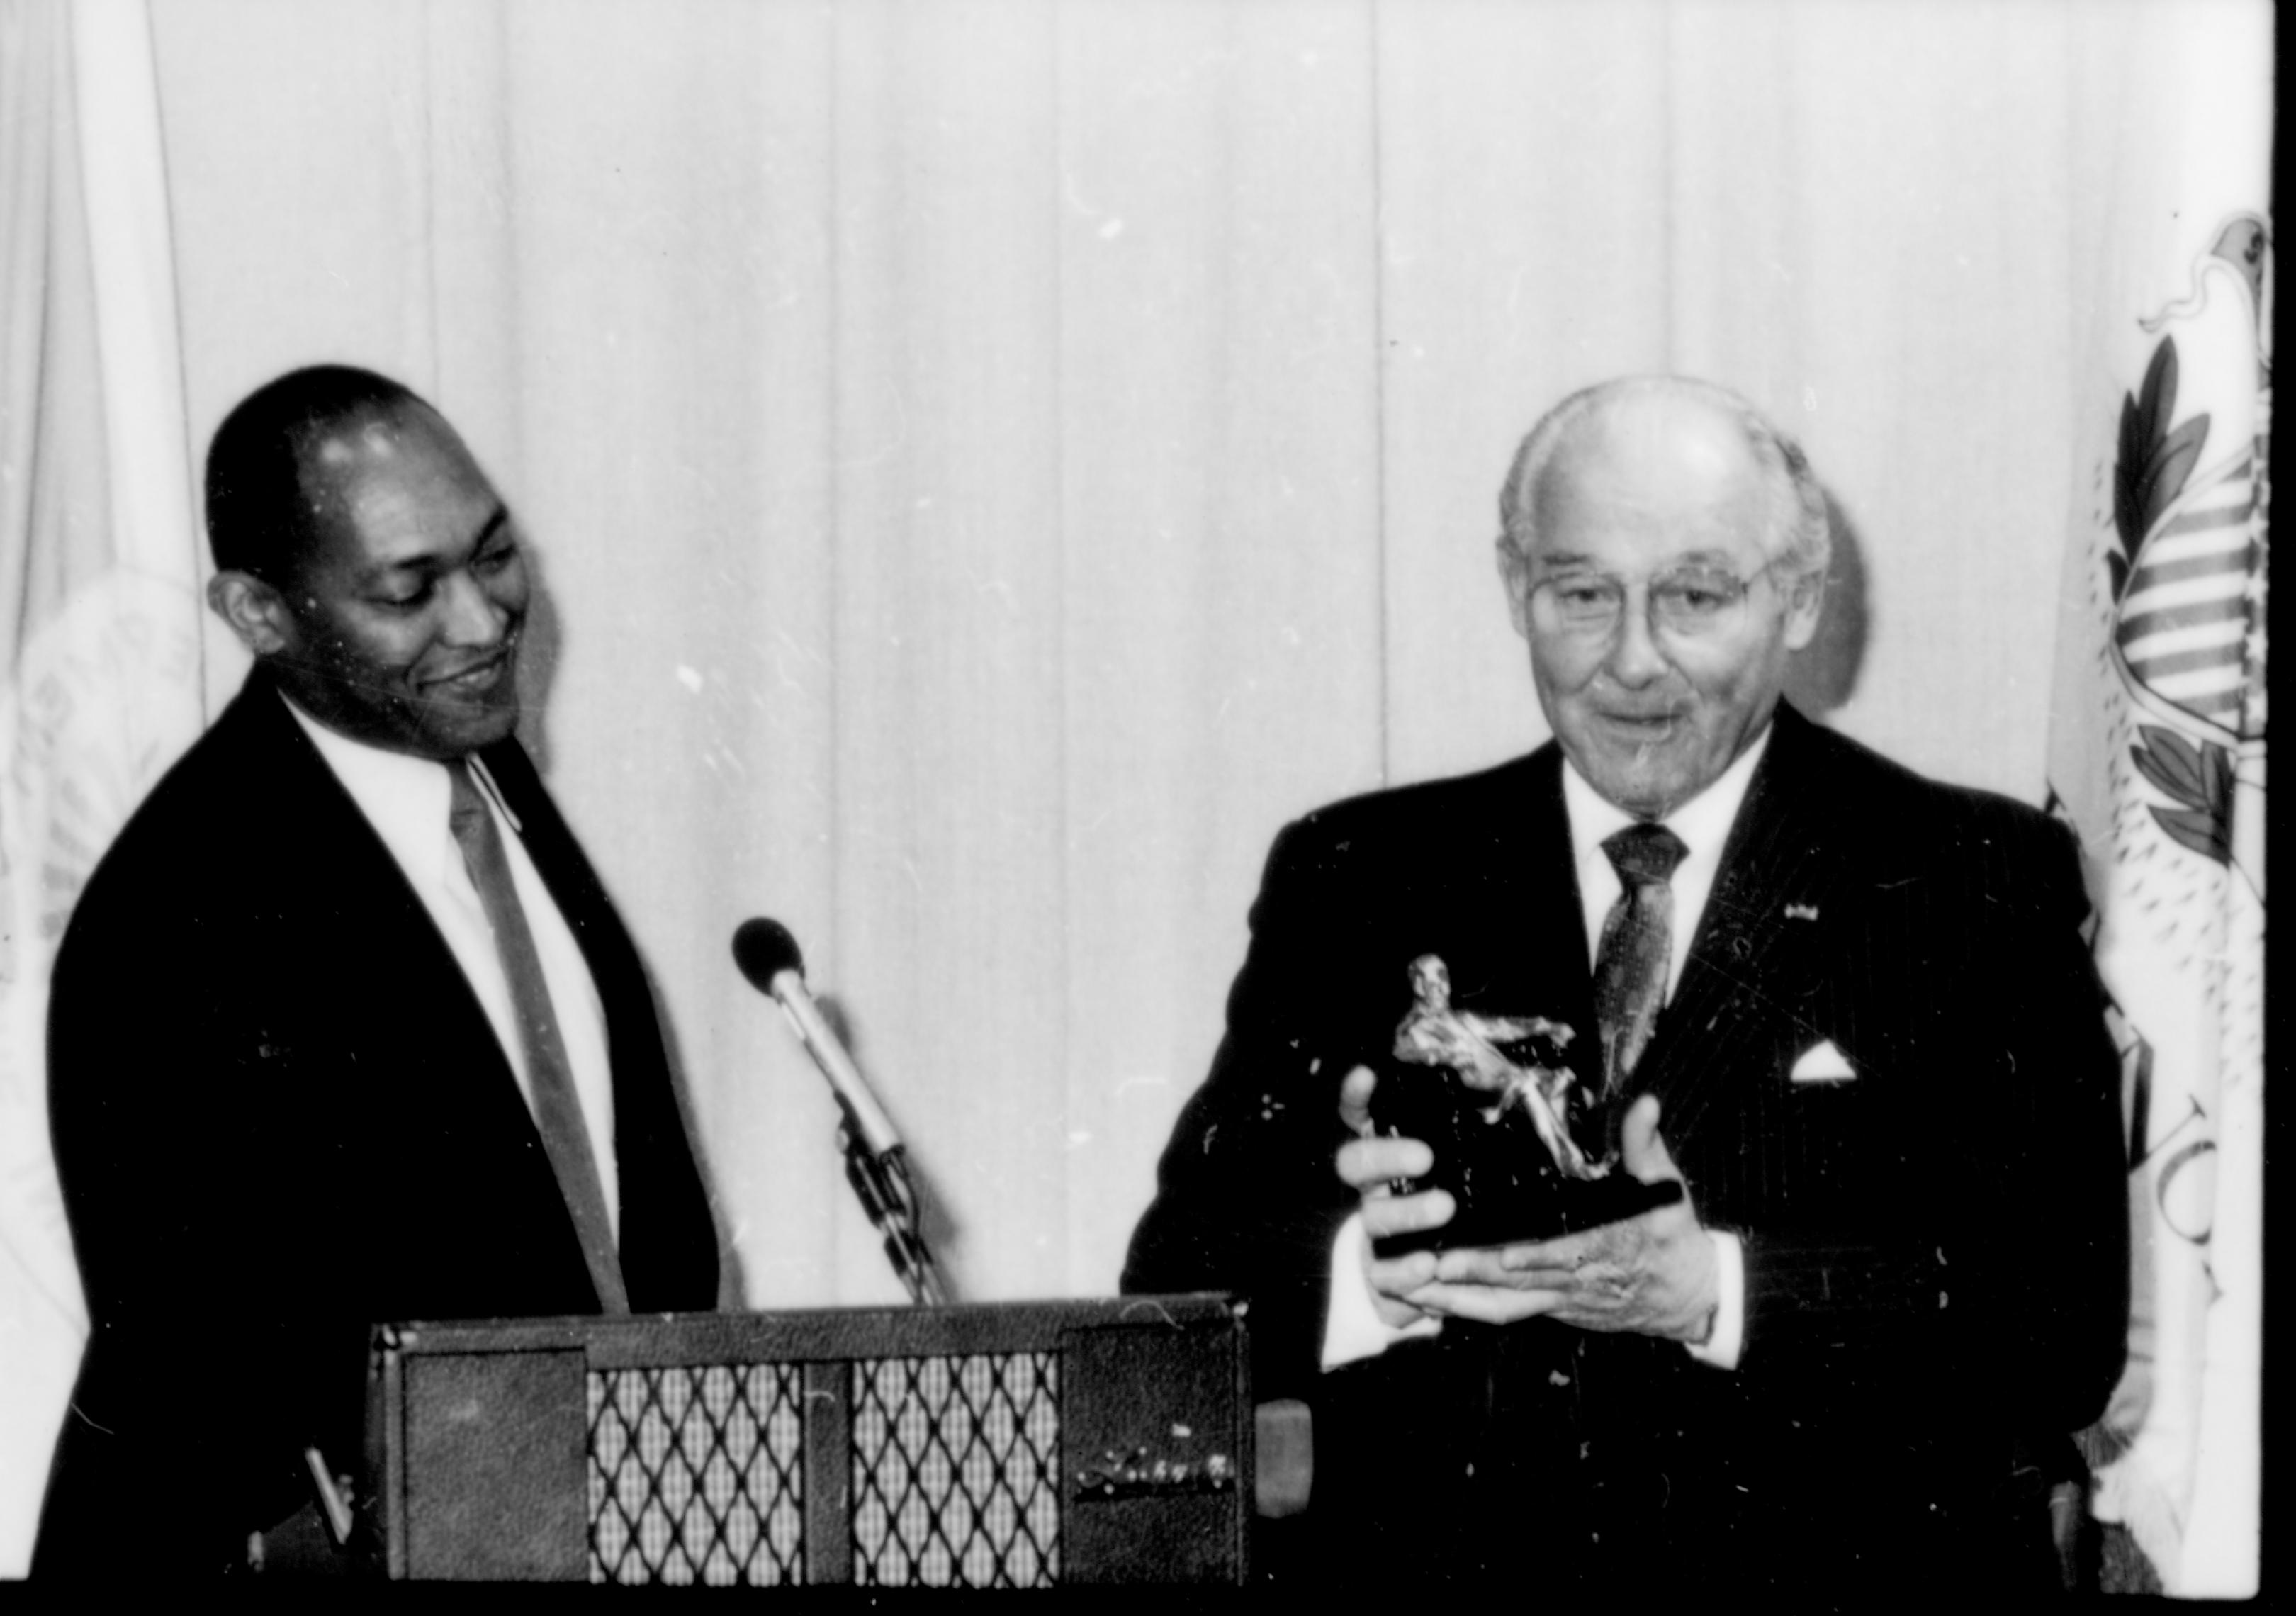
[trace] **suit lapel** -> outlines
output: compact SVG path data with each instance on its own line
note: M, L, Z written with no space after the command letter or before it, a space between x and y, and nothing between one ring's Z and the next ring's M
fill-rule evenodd
M252 680L240 700L250 702L248 744L283 813L282 830L303 852L286 863L301 881L320 871L327 885L340 895L335 906L358 938L359 967L377 980L390 980L399 1001L423 1006L427 1038L439 1047L463 1051L458 1068L480 1079L423 1102L452 1105L474 1121L523 1129L538 1149L539 1137L492 1022L429 910L365 815L274 691Z
M1394 962L1394 979L1381 983L1382 995L1402 993L1404 966L1415 952L1431 947L1451 970L1455 999L1463 1008L1498 1016L1539 1015L1570 1025L1577 1036L1570 1050L1574 1059L1595 1046L1589 989L1590 978L1562 783L1561 752L1551 744L1496 775L1471 816L1453 816L1444 846L1425 849L1426 863L1397 882L1407 890L1433 872L1445 899L1402 930L1410 945Z
M615 912L600 881L516 740L489 747L481 754L506 803L520 818L520 840L576 940L605 1014L619 1142L630 1141L621 1123L626 1083L648 1067L651 1052L661 1048L660 1027L653 1015L651 991L634 943Z
M486 749L480 754L511 811L519 817L519 838L578 944L611 1019L623 976L634 951L596 874L541 783L530 759L513 738Z
M1535 1011L1570 1025L1576 1037L1569 1051L1575 1062L1587 1062L1581 1079L1599 1070L1599 1044L1592 999L1592 966L1587 948L1571 837L1562 787L1562 759L1559 748L1550 744L1533 756L1519 809L1523 822L1511 839L1511 846L1530 849L1530 862L1517 874L1528 885L1530 902L1506 905L1510 923L1523 927L1529 947L1521 951L1529 990L1555 1007Z
M1521 841L1532 849L1532 862L1525 873L1540 899L1557 907L1569 923L1560 927L1535 927L1545 948L1553 950L1546 963L1574 982L1591 982L1592 963L1587 952L1571 835L1562 787L1562 759L1559 748L1550 744L1532 757L1529 781L1521 808L1529 833Z
M1803 988L1824 966L1811 956L1819 929L1810 923L1838 890L1845 867L1837 813L1813 767L1814 739L1808 722L1781 703L1772 740L1729 834L1713 887L1680 980L1636 1072L1636 1091L1658 1094L1662 1104L1661 1129L1677 1152L1726 1086L1762 1064L1757 1048L1777 1039L1781 1025L1803 1020Z
M521 839L577 941L604 1012L610 1055L620 1220L620 1259L633 1307L642 1311L671 1307L707 1308L717 1297L716 1237L702 1183L675 1098L669 1051L643 959L595 872L522 749L512 739L486 750L483 757L506 802L521 819Z
M309 996L328 1024L365 1025L382 984L393 1002L421 1008L389 1031L396 1054L342 1102L354 1114L410 1113L425 1119L410 1144L418 1153L451 1138L457 1158L496 1163L466 1181L466 1197L482 1202L492 1249L518 1249L542 1265L528 1295L544 1312L594 1310L576 1234L507 1056L470 980L389 848L258 668L217 729L229 729L234 773L245 779L263 829L253 841L277 852L278 910L299 917L314 939L304 953L357 954ZM488 763L521 824L521 838L578 943L605 1011L613 1087L624 1267L635 1304L651 1309L711 1307L717 1297L716 1243L708 1204L674 1100L646 974L598 879L521 752L509 743L488 750Z

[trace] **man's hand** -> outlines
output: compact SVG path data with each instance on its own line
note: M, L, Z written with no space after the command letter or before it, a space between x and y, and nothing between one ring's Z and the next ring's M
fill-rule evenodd
M1440 1226L1454 1215L1454 1198L1442 1190L1400 1195L1391 1187L1394 1180L1415 1177L1429 1172L1434 1158L1429 1145L1415 1140L1378 1136L1367 1110L1376 1079L1369 1069L1357 1065L1343 1079L1340 1103L1343 1123L1358 1136L1341 1149L1336 1161L1340 1177L1360 1194L1365 1232L1365 1275L1378 1317L1392 1330L1410 1325L1431 1310L1415 1299L1436 1277L1437 1253L1421 1250L1390 1260L1373 1257L1371 1242L1387 1235Z
M1436 1254L1432 1284L1422 1282L1408 1291L1410 1305L1421 1310L1501 1324L1544 1315L1587 1330L1636 1333L1696 1342L1707 1339L1719 1297L1715 1247L1686 1199L1635 1218L1546 1242L1493 1248L1453 1250ZM1625 1169L1643 1183L1681 1177L1658 1133L1659 1101L1647 1095L1635 1103L1623 1121L1622 1149Z

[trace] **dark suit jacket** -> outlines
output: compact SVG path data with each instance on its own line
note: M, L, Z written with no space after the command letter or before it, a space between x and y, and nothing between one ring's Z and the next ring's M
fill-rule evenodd
M91 1317L92 1335L48 1495L35 1573L217 1569L310 1497L299 1455L316 1442L337 1469L353 1469L361 1444L367 1327L379 1321L594 1313L600 1308L570 1215L500 1043L451 952L392 857L258 669L217 723L157 786L94 872L58 953L50 1014L51 1101L55 1153ZM581 947L606 1012L612 1066L622 1264L634 1310L713 1308L718 1284L715 1224L677 1108L648 982L630 939L521 747L510 740L481 754L523 826L523 841Z
M2002 1575L2000 1521L2038 1491L2046 1459L2101 1408L2123 1361L2127 1223L2114 1056L2080 925L2086 905L2070 836L2030 808L1925 781L1781 706L1678 984L1633 1080L1661 1099L1660 1128L1702 1221L1742 1235L1747 1259L1747 1340L1734 1373L1697 1364L1675 1341L1586 1333L1545 1319L1496 1329L1453 1322L1441 1336L1325 1375L1316 1370L1331 1242L1355 1200L1334 1173L1337 1082L1352 1064L1383 1055L1409 1003L1407 962L1439 953L1461 1008L1566 1021L1590 1053L1595 1018L1555 746L1480 775L1378 793L1319 811L1288 828L1273 849L1214 1070L1183 1113L1123 1277L1129 1291L1228 1287L1251 1294L1257 1397L1306 1397L1315 1407L1314 1564L1342 1561L1351 1579L1380 1568L1649 1589L1654 1579L1701 1587ZM1796 1059L1827 1038L1849 1058L1852 1081L1793 1082Z

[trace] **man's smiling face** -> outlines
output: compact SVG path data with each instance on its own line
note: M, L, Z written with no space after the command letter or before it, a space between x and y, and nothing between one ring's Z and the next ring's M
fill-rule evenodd
M1735 420L1695 398L1650 393L1624 399L1576 424L1530 493L1531 546L1528 556L1503 546L1502 561L1518 628L1528 637L1540 705L1567 757L1603 798L1641 817L1661 818L1711 784L1765 728L1781 690L1789 651L1808 644L1818 621L1819 590L1788 575L1772 547L1770 489ZM1677 592L1704 580L1743 591L1734 605L1693 632L1679 632L1650 607L1653 579ZM1598 631L1564 620L1575 585L1579 596L1615 590L1624 597L1614 625Z
M317 548L279 588L290 622L276 661L283 687L330 727L369 743L427 758L450 759L509 736L518 719L516 655L529 601L529 579L506 508L455 433L428 406L414 405L337 429L308 447L302 485L320 514Z

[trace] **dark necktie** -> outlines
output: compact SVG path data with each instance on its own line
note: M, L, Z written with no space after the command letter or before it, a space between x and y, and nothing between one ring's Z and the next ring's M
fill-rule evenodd
M607 1314L627 1314L629 1308L612 1231L583 1116L537 948L519 898L501 836L463 759L447 763L451 788L449 823L492 931L519 1025L537 1129L574 1223L602 1308Z
M1603 1096L1608 1100L1619 1097L1648 1042L1664 997L1670 964L1672 894L1669 878L1688 850L1679 838L1661 824L1642 822L1618 832L1601 844L1621 880L1622 891L1604 920L1595 974L1595 1003L1603 1059Z

